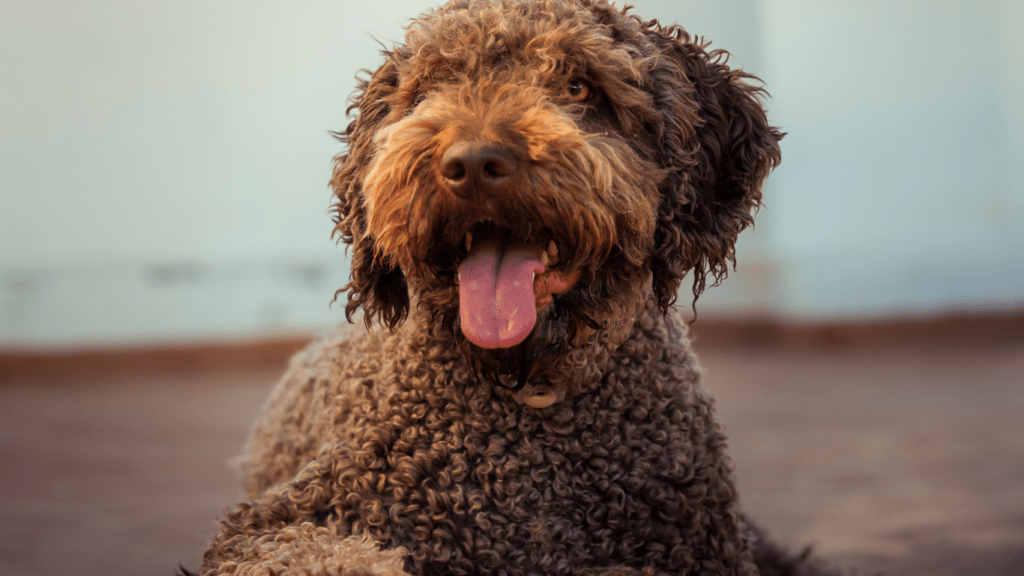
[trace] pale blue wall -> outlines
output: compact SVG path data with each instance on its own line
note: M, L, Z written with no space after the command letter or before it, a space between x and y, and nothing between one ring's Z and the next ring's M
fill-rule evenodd
M403 19L421 11L424 2L253 2L5 1L0 4L0 278L0 345L106 343L265 334L269 331L303 330L342 319L338 308L328 308L333 292L347 281L347 257L330 239L328 178L340 146L327 132L346 127L345 108L358 68L377 66L380 52L370 33L388 42L400 38Z
M791 133L784 142L784 162L772 180L770 244L788 271L784 309L800 314L847 314L1020 305L1024 290L1024 195L1021 105L1020 83L1024 49L1018 30L1024 22L1019 3L977 2L804 2L767 1L763 32L767 63L765 75L773 93L773 119Z
M113 2L8 2L0 13L0 344L81 344L253 334L300 329L340 321L339 307L327 308L332 294L347 278L346 258L329 240L328 193L330 158L341 149L326 133L345 126L343 111L357 69L380 63L371 33L387 43L401 37L400 25L427 4L421 2L167 3ZM633 1L642 16L677 22L734 53L733 62L763 77L771 94L769 117L786 131L782 166L771 179L757 228L740 242L740 270L701 300L708 313L762 313L809 319L1021 307L1024 295L1024 101L1024 3L1010 1L940 2L851 2L802 0L656 1Z

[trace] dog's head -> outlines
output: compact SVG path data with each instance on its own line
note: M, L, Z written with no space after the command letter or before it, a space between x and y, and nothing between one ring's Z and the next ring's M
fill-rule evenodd
M377 320L392 328L406 319L412 301L452 333L480 373L513 387L550 387L558 398L584 390L600 377L597 367L627 336L636 317L649 299L664 311L673 303L682 278L692 270L694 296L726 275L738 233L752 222L764 179L780 159L779 132L768 125L752 76L727 68L723 52L709 51L678 26L664 26L615 9L602 0L456 0L411 22L403 45L385 53L386 62L359 86L352 105L359 113L340 136L349 149L337 159L331 184L337 197L337 234L354 249L346 314L363 307L368 322Z

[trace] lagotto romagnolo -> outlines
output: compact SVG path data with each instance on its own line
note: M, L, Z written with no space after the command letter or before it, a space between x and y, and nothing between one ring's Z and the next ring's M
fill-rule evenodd
M700 386L700 370L673 302L687 274L695 296L728 272L737 235L752 222L766 176L779 162L781 133L767 122L757 78L727 66L726 55L674 25L665 27L599 0L457 0L411 21L403 43L384 53L384 63L359 84L331 183L336 196L336 235L352 248L352 280L340 293L354 322L296 356L261 413L241 460L247 501L229 510L204 557L201 574L704 575L822 574L808 555L791 556L768 542L740 513L724 434L713 418L712 401Z

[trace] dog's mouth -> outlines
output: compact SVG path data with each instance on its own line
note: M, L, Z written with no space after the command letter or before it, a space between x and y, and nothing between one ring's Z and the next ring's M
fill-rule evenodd
M568 271L559 268L559 249L554 240L522 239L516 237L510 229L486 220L475 224L466 234L464 240L467 252L458 267L460 323L463 334L470 343L484 349L507 349L522 344L534 329L539 311L551 304L554 296L568 292L580 278L580 269Z

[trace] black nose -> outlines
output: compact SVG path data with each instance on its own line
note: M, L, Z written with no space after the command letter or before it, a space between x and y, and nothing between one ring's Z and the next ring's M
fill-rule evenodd
M516 158L506 149L496 144L467 141L455 142L446 152L441 159L440 173L454 194L467 198L474 195L491 193L514 173L517 167Z

